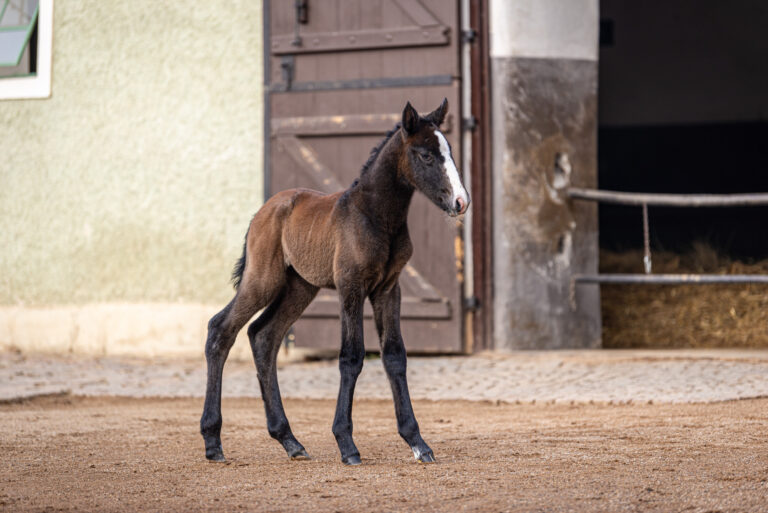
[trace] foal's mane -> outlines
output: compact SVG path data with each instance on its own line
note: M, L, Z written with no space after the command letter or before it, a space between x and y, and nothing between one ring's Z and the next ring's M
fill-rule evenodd
M371 150L370 155L368 159L362 167L360 175L362 176L370 170L381 151L386 144L392 137L401 127L401 122L398 122L394 127L394 128L387 132L384 138Z

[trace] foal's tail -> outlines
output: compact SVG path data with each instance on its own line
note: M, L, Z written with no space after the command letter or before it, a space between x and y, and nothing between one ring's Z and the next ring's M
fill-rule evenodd
M246 267L246 254L248 235L249 229L246 233L244 242L243 247L242 255L236 263L232 271L231 280L236 291L238 289L241 282L244 271Z

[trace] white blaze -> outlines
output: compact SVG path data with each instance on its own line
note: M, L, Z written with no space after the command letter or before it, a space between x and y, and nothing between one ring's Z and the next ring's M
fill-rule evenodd
M451 155L450 148L444 135L438 130L433 131L438 138L441 154L444 160L444 164L443 168L449 179L452 189L452 205L455 205L457 199L461 198L466 205L468 202L468 195L461 182L459 174Z

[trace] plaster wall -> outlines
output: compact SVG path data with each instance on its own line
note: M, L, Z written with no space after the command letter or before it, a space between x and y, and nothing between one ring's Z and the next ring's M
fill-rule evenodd
M508 57L580 59L597 60L598 25L596 21L598 16L598 0L490 0L490 58Z
M262 5L251 0L105 2L98 0L56 0L54 18L52 95L49 99L0 101L0 263L0 347L41 348L38 323L54 322L45 329L56 335L44 346L51 351L72 350L72 330L122 330L123 341L138 337L161 353L163 337L151 336L153 327L168 328L168 319L180 319L198 328L233 295L228 275L240 252L247 224L263 199ZM176 332L174 344L198 355L203 344L196 329ZM107 343L98 352L111 353Z

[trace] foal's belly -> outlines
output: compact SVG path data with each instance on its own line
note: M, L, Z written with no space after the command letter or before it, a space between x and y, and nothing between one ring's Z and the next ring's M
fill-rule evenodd
M316 254L314 258L312 253L321 253L316 251L309 251L305 252L294 253L288 262L300 276L308 282L315 286L323 288L335 288L333 277L333 255L332 250L328 256L324 254Z

